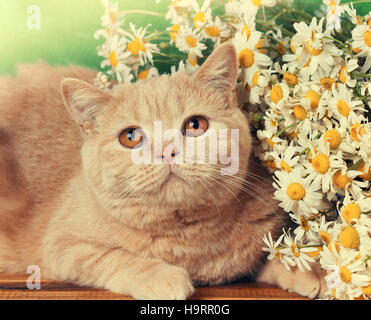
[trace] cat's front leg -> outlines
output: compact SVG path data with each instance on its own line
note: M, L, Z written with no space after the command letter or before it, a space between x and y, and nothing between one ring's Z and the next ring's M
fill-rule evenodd
M142 258L131 255L119 248L115 249L111 249L95 245L85 241L76 241L67 244L62 242L49 247L44 253L45 258L43 267L47 272L42 273L46 276L66 281L73 281L79 284L104 288L120 294L129 295L137 299L161 299L165 300L172 299L186 299L194 290L189 276L185 269L175 266L170 265L159 259Z
M327 290L326 282L324 278L324 274L314 266L312 271L301 272L298 268L292 268L290 272L279 260L276 259L268 261L263 267L257 279L258 282L263 282L276 285L290 292L294 292L310 298L322 298Z

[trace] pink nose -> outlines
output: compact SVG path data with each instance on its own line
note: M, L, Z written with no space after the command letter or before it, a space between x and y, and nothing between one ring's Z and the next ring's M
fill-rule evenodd
M169 146L163 150L162 158L166 163L171 164L174 160L176 156L178 153L174 147L175 146Z

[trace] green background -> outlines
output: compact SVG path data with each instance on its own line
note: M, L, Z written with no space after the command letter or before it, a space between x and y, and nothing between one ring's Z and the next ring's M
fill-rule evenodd
M101 17L104 10L100 0L0 0L0 53L0 74L14 73L17 63L30 63L40 60L44 60L54 65L76 64L93 68L98 68L101 58L96 55L97 40L93 38L93 34L101 25ZM120 10L150 10L165 13L170 0L162 0L159 5L153 0L118 0ZM134 14L129 14L126 18L126 22L132 22L138 26L150 23L158 30L162 30L170 24L162 17ZM38 5L41 10L41 28L32 30L27 29L27 8L32 5ZM318 9L321 0L297 0L304 3L308 10ZM357 9L361 9L361 14L371 10L371 3L355 5Z

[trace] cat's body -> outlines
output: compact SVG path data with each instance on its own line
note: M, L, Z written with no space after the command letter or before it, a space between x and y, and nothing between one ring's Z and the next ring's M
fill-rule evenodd
M171 100L181 105L186 96L171 97L185 86L203 98L203 88L194 83L193 75L179 74L175 81L167 76L156 79L156 85L150 80L139 85L115 90L110 97L89 87L79 88L76 81L66 82L62 89L66 104L87 103L85 95L94 96L94 105L110 100L110 108L103 109L102 119L93 112L79 124L83 130L75 123L77 115L70 107L68 113L60 94L60 84L63 78L76 78L92 84L95 74L92 70L77 67L51 68L43 63L20 69L17 78L6 77L0 78L0 224L0 271L24 273L29 265L39 265L43 277L71 281L81 284L105 288L139 298L186 298L193 290L192 284L217 284L256 272L261 268L263 236L269 232L276 233L282 229L283 217L271 197L273 191L266 172L249 159L251 140L241 111L219 108L231 121L235 118L246 146L242 151L246 156L240 163L239 179L219 187L223 179L213 188L206 180L193 184L185 176L165 178L163 172L167 167L142 165L134 180L129 163L126 154L119 166L121 146L112 143L116 133L115 123L120 123L118 113L111 115L111 109L117 112L121 105L128 105L133 111L132 101L122 93L129 89L140 105L147 105L141 111L139 106L126 125L135 125L132 119L142 120L148 113L150 119L175 119L178 109L171 111ZM320 288L317 278L312 273L302 274L302 285L296 284L297 272L289 273L280 263L272 262L264 267L259 279L314 297ZM242 179L248 179L254 186L255 196L243 191ZM154 98L149 99L140 93L153 90ZM124 192L130 183L136 192ZM102 136L96 144L98 130ZM177 126L174 121L169 127ZM207 106L202 113L208 113ZM143 195L138 196L138 189Z

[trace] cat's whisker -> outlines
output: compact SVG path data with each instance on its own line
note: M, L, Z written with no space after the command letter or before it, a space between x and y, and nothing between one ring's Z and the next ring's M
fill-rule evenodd
M226 190L233 195L234 198L238 201L242 208L246 210L246 208L239 198L238 198L236 194L227 187L221 183L216 179L210 176L208 178L214 182L215 183L216 183L221 186Z

